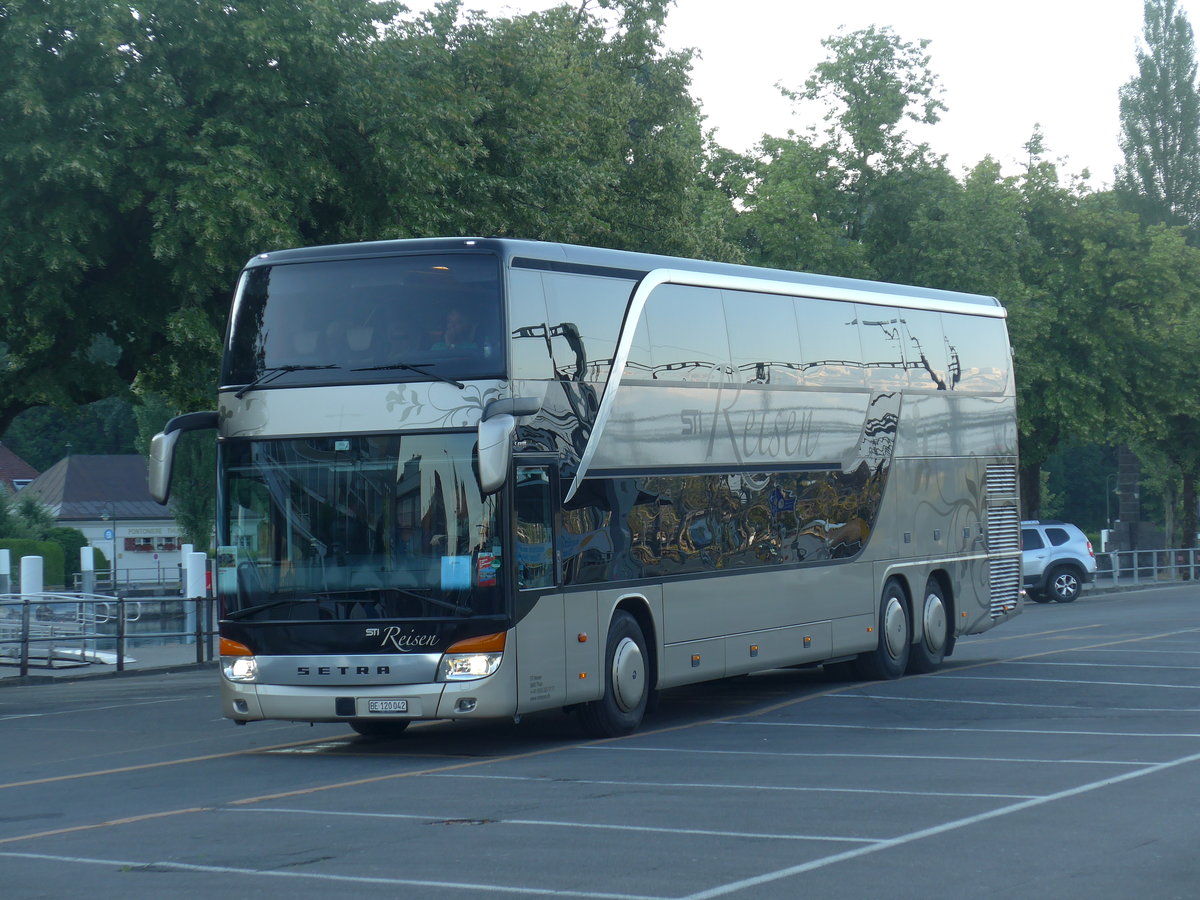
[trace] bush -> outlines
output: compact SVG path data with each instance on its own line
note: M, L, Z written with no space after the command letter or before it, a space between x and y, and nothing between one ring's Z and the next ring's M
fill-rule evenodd
M39 541L23 539L0 539L0 549L9 549L12 562L12 579L15 584L20 578L20 558L27 556L41 556L43 560L43 586L47 589L64 586L64 555L62 545L52 541Z
M63 585L72 586L74 582L74 577L80 572L80 549L88 545L87 537L78 529L66 527L55 527L48 530L45 535L45 539L59 545L63 552Z

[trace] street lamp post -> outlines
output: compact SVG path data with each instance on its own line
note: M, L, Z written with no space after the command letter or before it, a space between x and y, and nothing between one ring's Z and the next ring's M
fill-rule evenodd
M117 577L118 528L118 522L114 502L105 503L105 508L101 519L112 522L112 532L113 552L110 564L110 576L114 595L118 594Z
M1113 526L1113 522L1111 512L1111 498L1117 491L1119 484L1119 473L1109 473L1106 477L1106 487L1105 491L1106 507L1106 521L1110 530Z

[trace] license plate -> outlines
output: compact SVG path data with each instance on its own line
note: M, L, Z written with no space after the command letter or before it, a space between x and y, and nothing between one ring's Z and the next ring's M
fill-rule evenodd
M368 701L367 708L368 713L408 713L408 699L373 699Z

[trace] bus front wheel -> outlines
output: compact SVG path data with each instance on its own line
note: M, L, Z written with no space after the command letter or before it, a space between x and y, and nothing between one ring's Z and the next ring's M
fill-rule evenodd
M881 680L898 678L904 673L908 663L912 634L907 595L899 580L892 578L885 584L880 603L878 622L878 641L875 650L859 655L857 665L861 677L868 680Z
M621 736L633 732L642 721L650 692L648 677L647 652L643 633L635 618L624 610L618 610L610 625L606 646L604 668L604 693L600 699L585 704L581 709L581 719L585 732L591 736L600 738Z

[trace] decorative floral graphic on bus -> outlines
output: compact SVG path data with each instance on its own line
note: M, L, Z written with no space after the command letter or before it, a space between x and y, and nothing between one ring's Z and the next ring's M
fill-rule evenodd
M483 387L478 383L469 383L460 390L451 385L434 384L422 385L420 391L406 385L399 385L388 393L385 399L387 410L394 413L399 409L399 423L409 426L452 427L470 427L476 425L483 410L487 403L507 395L507 384L503 382Z

